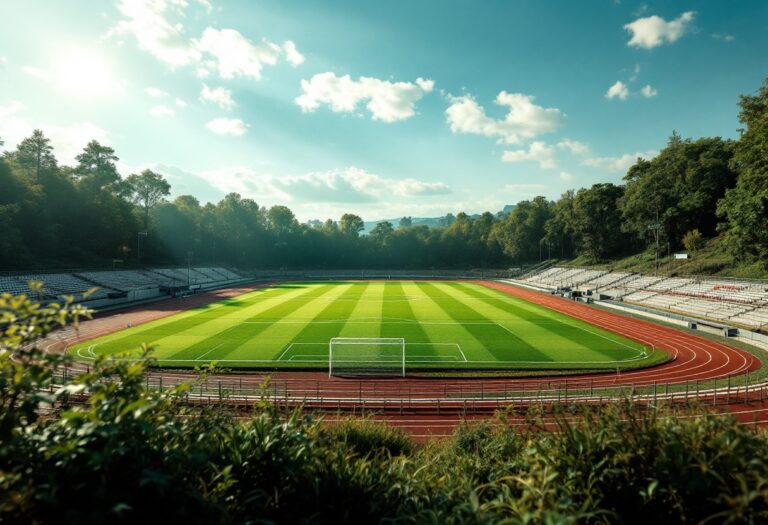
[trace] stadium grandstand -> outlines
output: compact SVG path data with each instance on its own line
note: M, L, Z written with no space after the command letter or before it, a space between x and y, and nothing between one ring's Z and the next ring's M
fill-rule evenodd
M0 293L9 293L13 295L25 294L35 296L42 294L43 298L49 300L60 300L67 296L73 296L77 302L85 302L90 306L102 307L190 292L214 288L252 279L243 271L217 266L215 267L151 268L132 270L88 271L72 271L62 272L13 274L0 275ZM42 292L36 292L30 288L30 282L39 281L43 283ZM91 294L84 295L91 289Z
M555 266L523 276L516 281L538 289L555 293L559 292L585 294L596 299L613 300L676 313L701 319L724 322L752 330L768 330L768 282L755 280L724 279L697 277L676 277L650 276L634 273Z

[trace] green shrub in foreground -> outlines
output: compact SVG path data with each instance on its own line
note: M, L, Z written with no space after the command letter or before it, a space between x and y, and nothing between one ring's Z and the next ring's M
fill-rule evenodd
M366 420L350 420L327 426L298 412L286 414L267 404L259 404L247 420L238 420L224 410L190 407L185 401L187 385L163 394L144 390L144 365L102 358L84 375L52 389L52 371L64 361L27 345L59 324L71 324L86 312L76 308L41 307L25 300L1 296L0 305L0 391L0 523L144 523L167 522L204 523L514 523L768 523L768 438L735 422L732 418L700 413L643 412L627 404L612 406L598 413L584 411L575 423L564 415L556 417L557 432L543 432L534 414L528 427L513 428L501 413L495 421L461 425L451 439L416 446L400 431Z

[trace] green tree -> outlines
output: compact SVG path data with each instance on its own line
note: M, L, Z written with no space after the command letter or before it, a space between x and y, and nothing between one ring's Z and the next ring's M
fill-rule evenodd
M35 174L35 182L41 182L41 175L44 170L51 170L57 168L57 164L50 141L40 129L35 129L32 135L22 140L17 147L14 157L19 166Z
M267 213L268 224L274 234L281 239L285 239L298 231L299 224L293 212L287 206L277 205L271 207Z
M408 216L405 216L400 219L398 224L398 228L410 228L412 225L412 217Z
M697 229L693 229L685 234L683 238L683 244L686 250L690 253L695 254L703 245L704 240L701 232Z
M119 160L112 148L101 145L97 140L92 140L87 144L82 153L76 156L77 164L75 171L76 175L89 184L98 188L102 188L109 187L118 182L120 178L116 168L115 162Z
M143 210L143 221L144 229L147 230L149 226L149 211L156 205L166 196L170 194L170 184L159 174L147 169L138 174L132 174L126 180L126 185L132 200Z
M768 260L768 179L768 77L756 94L742 96L739 103L740 109L739 120L745 126L735 147L732 167L740 173L734 188L728 190L723 199L718 203L717 214L726 221L720 228L726 231L726 237L731 253L737 258L759 257L763 260Z
M621 215L618 209L617 202L623 194L623 188L609 183L594 184L591 188L578 190L574 200L574 231L581 240L580 253L584 254L594 262L612 256L620 255L624 247L624 236L621 230Z
M370 236L378 246L385 247L389 242L394 231L393 225L389 221L384 221L376 224L376 225L370 232Z
M559 254L560 258L574 257L579 242L575 226L576 222L575 215L575 200L576 192L573 190L567 190L556 202L553 209L553 217L546 223L545 228L546 234L545 238L549 245L549 250L555 254Z
M717 226L716 203L735 182L736 175L729 165L733 154L734 143L720 138L683 139L674 132L666 146L657 157L649 161L640 159L628 172L624 179L626 183L626 191L620 202L624 230L632 234L637 239L651 241L653 236L648 226L660 222L662 237L678 247L685 232L697 228L706 236L714 235Z
M357 238L360 232L364 230L364 224L363 219L356 215L347 213L341 216L339 223L340 231L349 238Z
M553 216L554 204L542 196L537 196L531 201L520 201L505 218L495 224L493 234L505 254L517 262L529 262L537 260L542 256L542 243L546 234L545 225Z

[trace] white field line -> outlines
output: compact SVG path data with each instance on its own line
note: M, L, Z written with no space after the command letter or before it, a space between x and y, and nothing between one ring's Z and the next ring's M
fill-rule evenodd
M334 364L339 363L351 364L362 363L376 363L380 364L387 363L391 363L397 365L401 364L403 360L397 359L379 359L379 355L361 355L359 360L340 360L334 361ZM445 360L459 361L459 357L454 355L440 356L442 355L414 355L407 359L405 363L432 362L439 362ZM287 361L298 362L327 362L327 359L318 360L316 355L310 354L298 354L290 357Z
M198 361L203 359L203 357L204 357L212 352L224 344L224 342L221 343L215 346L203 354L199 356L194 360Z
M607 340L613 343L621 345L634 351L638 351L638 349L620 341L617 341L606 336L583 327L564 320L552 318L551 320L555 323L559 323L567 325ZM497 324L514 335L517 335L494 319L493 323ZM547 308L547 310L558 313L560 313L553 310ZM483 300L480 298L473 298L481 301ZM643 355L645 355L644 350L643 348ZM545 307L543 305L535 305ZM493 297L490 294L489 297Z
M478 364L490 364L499 365L502 369L506 366L521 364L544 365L571 365L588 364L601 365L632 362L639 359L639 356L634 358L621 361L510 361L488 360L469 360L465 363L469 365ZM216 359L216 363L262 363L270 365L275 365L279 363L284 363L289 361L295 363L309 362L318 363L327 363L327 358L323 359L305 360L298 360L289 359L281 361L277 361L274 359ZM191 363L198 362L194 359L166 359L160 358L155 360L161 363ZM135 362L144 360L139 358L128 358L121 361ZM558 366L552 366L551 369L558 369Z
M285 355L296 343L291 342L283 351L278 357L276 360L277 361L281 361Z
M561 324L565 324L603 338L609 341L626 347L639 354L634 357L622 360L600 361L577 361L580 363L619 363L630 362L638 359L647 357L645 348L641 349L634 348L622 342L613 340L603 335L569 323L564 322ZM505 326L499 323L494 321L494 323L516 337L519 336ZM557 363L573 363L575 362L563 361L559 361L558 359ZM539 361L543 363L547 361ZM523 361L515 361L518 362L525 362Z

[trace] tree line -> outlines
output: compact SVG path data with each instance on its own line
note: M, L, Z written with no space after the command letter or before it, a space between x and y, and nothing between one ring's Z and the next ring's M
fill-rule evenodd
M363 218L345 213L340 219L300 223L288 206L266 207L232 192L216 203L202 203L191 194L168 200L171 188L162 175L149 170L123 177L117 172L115 150L96 141L89 142L72 166L60 166L48 139L40 129L3 154L0 163L0 262L5 269L41 266L106 266L117 260L129 265L144 264L222 263L247 268L446 268L497 267L534 262L549 257L566 259L581 256L594 263L638 252L657 242L670 250L695 247L707 238L722 234L733 257L768 259L768 103L768 78L757 93L739 98L741 128L737 141L718 137L684 138L673 132L660 154L651 160L638 159L623 178L623 184L602 183L566 192L554 202L542 196L517 203L509 213L450 214L436 227L413 225L407 216L396 225L382 221L365 236Z

